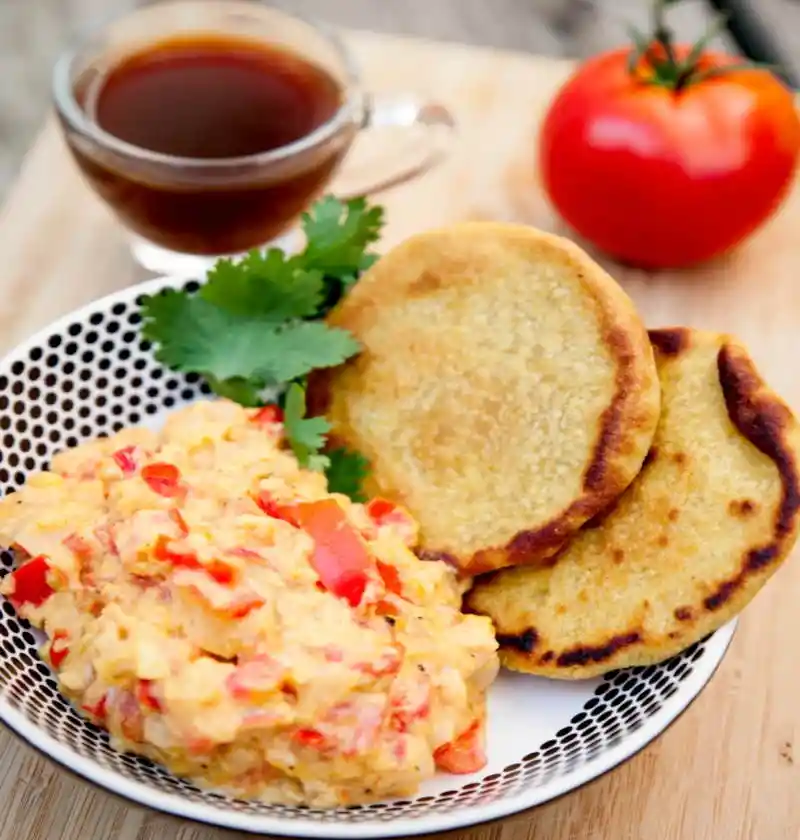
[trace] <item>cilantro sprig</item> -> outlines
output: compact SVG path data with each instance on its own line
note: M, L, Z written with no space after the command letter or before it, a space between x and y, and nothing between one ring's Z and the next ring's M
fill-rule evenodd
M344 202L325 196L303 215L301 223L306 242L302 252L289 256L279 249L252 252L240 261L219 260L197 292L169 289L145 299L141 308L143 337L155 344L156 359L173 370L201 374L215 393L249 407L263 404L267 391L283 390L284 426L287 441L302 466L327 472L330 490L358 497L368 466L363 456L340 449L323 455L330 426L324 417L306 417L305 380L313 370L337 366L359 352L359 344L348 331L325 324L324 317L377 257L367 248L378 239L383 223L382 207L369 207L363 198Z

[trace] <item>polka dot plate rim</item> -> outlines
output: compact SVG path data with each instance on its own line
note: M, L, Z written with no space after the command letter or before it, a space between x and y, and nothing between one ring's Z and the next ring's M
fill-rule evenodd
M555 799L601 776L641 750L662 733L700 693L720 665L735 631L735 620L662 665L627 669L582 682L562 682L503 672L490 690L488 725L488 764L481 772L467 776L440 775L406 799L328 811L241 801L195 787L149 762L113 751L104 734L81 717L61 696L49 670L36 653L42 637L17 618L11 605L3 601L0 617L0 721L38 751L84 779L131 802L193 821L256 834L317 838L405 837L446 831L500 819ZM163 370L138 334L139 296L196 282L185 277L161 277L109 294L63 316L17 346L0 361L0 490L5 494L22 483L27 473L43 467L54 453L70 443L136 422L156 426L168 411L205 395L199 379ZM10 554L3 552L3 573L10 569Z

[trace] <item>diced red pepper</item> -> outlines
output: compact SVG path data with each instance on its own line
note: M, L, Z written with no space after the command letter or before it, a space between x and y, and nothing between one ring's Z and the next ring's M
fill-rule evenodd
M317 730L309 728L300 728L293 733L292 740L300 746L319 749L325 746L326 742L325 736Z
M143 466L141 473L141 477L155 493L167 497L174 497L183 493L180 484L181 475L179 469L173 464L162 462L157 462Z
M112 455L113 459L125 475L131 475L136 472L137 466L136 462L133 456L135 450L135 446L128 446L116 451Z
M220 560L212 560L201 567L217 582L223 585L229 585L233 583L236 577L236 569L230 565Z
M283 507L284 514L311 536L315 543L311 563L325 588L336 596L344 599L353 607L359 606L368 581L368 573L372 567L372 560L364 542L346 518L345 512L335 499L325 499L317 501L299 503Z
M377 564L378 571L388 592L402 597L402 584L398 570L395 566L383 562L378 559Z
M252 422L264 424L271 423L283 423L284 419L284 411L276 404L268 404L263 407L251 417Z
M69 654L69 648L65 643L69 638L69 634L63 630L57 630L54 634L51 642L49 655L52 667L58 669Z
M63 539L64 546L74 553L80 560L89 560L93 554L93 550L91 544L84 538L77 534L73 533Z
M161 702L158 697L154 694L152 681L143 679L138 681L136 688L136 697L142 707L155 711L161 711L163 707Z
M268 491L260 491L255 499L256 503L263 512L268 516L285 521L297 526L297 524L292 517L291 512L286 506L279 503Z
M102 723L105 722L107 714L107 696L103 695L95 704L85 704L81 707L94 718Z
M167 562L177 567L194 569L201 568L201 564L197 558L196 553L192 551L177 551L169 547L172 538L161 535L157 538L154 550L154 554L155 558L161 561Z
M14 586L14 590L8 597L13 606L18 610L22 605L29 604L38 607L52 595L54 590L48 581L47 575L50 568L47 557L43 555L37 555L14 571L10 576Z
M487 760L483 743L483 727L481 721L475 720L469 727L454 740L444 744L435 749L433 755L436 766L444 771L456 774L467 774L476 772L486 765Z
M243 618L255 609L262 607L265 603L264 599L254 593L243 596L236 600L225 612L229 617L234 619Z

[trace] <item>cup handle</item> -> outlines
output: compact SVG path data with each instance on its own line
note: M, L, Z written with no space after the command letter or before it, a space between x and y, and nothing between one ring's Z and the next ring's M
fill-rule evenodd
M370 97L367 101L361 131L367 135L376 130L394 129L410 136L414 142L410 160L406 163L392 166L391 155L381 155L376 165L381 170L392 169L396 170L370 179L353 177L355 173L347 172L353 167L348 161L343 168L335 189L336 196L345 199L352 198L383 191L409 181L426 173L446 158L455 139L457 125L453 114L443 105L433 102L422 101L411 95ZM350 154L357 160L360 156L357 148Z

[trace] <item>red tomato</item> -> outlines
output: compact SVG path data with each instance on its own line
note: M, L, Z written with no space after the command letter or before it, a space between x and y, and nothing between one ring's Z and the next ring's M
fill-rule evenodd
M257 411L251 418L253 422L261 424L276 424L283 423L284 419L284 414L282 409L277 404L268 404Z
M267 491L260 491L255 498L256 503L263 512L268 516L295 524L293 519L286 512L286 506L282 505Z
M282 506L283 517L308 533L315 542L311 563L325 588L354 607L359 606L368 581L368 572L372 566L372 560L363 541L347 520L344 510L334 499L325 499L317 501Z
M53 593L53 589L48 580L49 565L48 558L43 555L38 555L25 563L13 572L10 577L14 585L14 590L8 597L13 606L18 610L26 603L38 607Z
M132 475L136 470L136 462L134 458L136 446L127 446L111 454L113 459L125 475Z
M396 567L378 560L377 567L381 578L387 591L398 596L402 596L402 582L398 571Z
M545 190L560 215L577 233L618 260L648 269L681 267L706 260L729 250L758 228L778 208L791 183L800 146L800 125L792 93L766 70L737 68L735 58L707 51L676 81L692 47L674 46L676 61L670 62L662 42L655 42L637 61L630 47L604 53L584 63L559 91L544 120L540 144L540 167Z
M81 708L85 711L92 717L102 723L105 722L107 711L107 698L104 694L95 704L84 704Z
M136 696L138 701L142 707L154 711L162 711L162 706L161 701L154 692L152 680L140 679L136 686Z
M59 668L69 654L69 647L64 643L69 641L69 634L63 630L57 630L54 634L51 642L50 651L50 660L53 668Z
M243 618L256 609L262 607L265 603L264 599L254 593L250 593L242 595L227 608L223 612L230 618L234 619Z
M483 744L484 734L481 721L475 720L471 726L454 740L438 747L433 754L435 763L438 768L453 774L468 774L476 772L482 768L487 762Z
M292 736L292 740L301 746L319 749L323 748L326 742L324 735L317 730L308 728L304 729L301 728L295 731Z
M180 485L180 471L175 465L162 462L156 462L143 467L141 471L142 478L155 493L167 497L174 497L182 492Z
M233 583L236 578L236 569L223 561L214 559L204 564L203 569L218 583L224 585L229 585Z
M170 547L171 538L161 535L156 540L153 552L155 558L163 562L167 562L177 567L195 569L202 567L194 551L176 551Z

